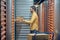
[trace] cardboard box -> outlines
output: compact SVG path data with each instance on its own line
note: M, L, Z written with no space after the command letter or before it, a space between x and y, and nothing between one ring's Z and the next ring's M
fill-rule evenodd
M28 40L48 40L49 39L48 34L35 34L37 35L33 34L28 34Z

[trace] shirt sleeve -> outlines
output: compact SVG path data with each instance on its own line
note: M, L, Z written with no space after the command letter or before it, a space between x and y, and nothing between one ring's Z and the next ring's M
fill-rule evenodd
M31 20L24 20L25 23L32 24L36 18L34 14L33 14L31 18Z

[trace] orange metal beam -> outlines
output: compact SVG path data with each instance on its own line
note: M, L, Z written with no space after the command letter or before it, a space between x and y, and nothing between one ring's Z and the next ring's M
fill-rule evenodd
M42 32L44 32L44 3L42 3Z
M12 0L12 40L14 40L14 29L15 31L14 26L14 0Z
M1 27L2 25L1 32L1 40L6 40L6 3L5 5L6 1L7 0L1 0Z
M48 0L48 32L53 32L54 34L54 0ZM49 35L49 40L52 40L52 34Z

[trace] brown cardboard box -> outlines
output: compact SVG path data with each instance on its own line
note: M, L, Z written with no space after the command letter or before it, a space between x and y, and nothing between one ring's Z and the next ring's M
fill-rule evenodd
M40 40L48 40L49 39L48 34L36 34L36 37L33 39ZM32 39L35 34L28 34L28 40L34 40Z

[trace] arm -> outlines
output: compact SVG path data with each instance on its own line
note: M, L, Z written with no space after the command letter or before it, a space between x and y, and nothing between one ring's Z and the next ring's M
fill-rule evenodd
M32 15L32 16L31 20L23 20L23 22L30 24L32 24L36 18L35 15Z

